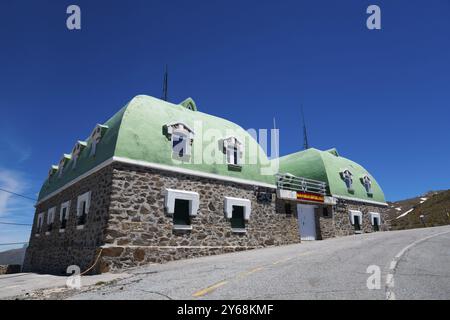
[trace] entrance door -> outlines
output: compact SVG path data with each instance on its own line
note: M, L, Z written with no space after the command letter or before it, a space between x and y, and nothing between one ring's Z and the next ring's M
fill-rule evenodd
M297 204L298 219L300 236L302 241L305 240L316 240L316 231L314 205L309 205Z

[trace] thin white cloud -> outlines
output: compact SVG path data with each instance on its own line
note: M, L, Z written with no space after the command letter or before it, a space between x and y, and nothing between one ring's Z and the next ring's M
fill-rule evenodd
M4 169L0 169L0 188L2 188L13 192L18 193L22 192L25 188L25 184L19 174L13 171ZM5 215L8 207L8 203L10 203L12 195L8 193L0 191L0 217Z
M31 223L34 211L33 207L34 203L32 201L1 191L0 192L0 218L2 222L25 223ZM0 188L19 194L26 193L30 187L29 181L23 176L25 175L20 172L8 169L0 168ZM1 224L0 227L0 243L6 243L27 242L29 238L31 226L18 226ZM17 245L15 246L0 246L0 251L2 251L22 246L21 245Z

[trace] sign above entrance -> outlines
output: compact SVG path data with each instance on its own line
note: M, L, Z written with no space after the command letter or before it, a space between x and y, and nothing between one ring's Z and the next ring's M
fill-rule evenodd
M296 199L299 200L309 201L314 202L323 203L324 201L324 196L322 195L309 193L301 192L297 192L296 195Z

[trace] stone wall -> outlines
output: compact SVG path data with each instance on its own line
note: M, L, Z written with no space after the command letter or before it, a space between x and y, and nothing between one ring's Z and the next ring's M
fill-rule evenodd
M5 274L11 274L20 273L21 271L21 265L13 264L9 264L11 265L0 265L0 275Z
M95 260L98 247L103 244L103 232L107 223L112 180L112 167L109 166L87 177L67 188L53 197L39 204L36 208L33 226L30 238L30 242L26 252L23 271L28 272L34 272L58 274L66 274L67 267L71 265L78 265L82 271L88 268ZM91 190L91 204L83 230L76 229L76 209L78 196ZM67 224L64 232L60 232L60 212L61 204L69 200L71 201ZM47 221L47 210L56 206L56 211L52 231L46 235ZM37 214L45 212L42 230L40 234L36 236L37 226Z
M106 271L144 264L151 262L160 262L250 249L268 246L290 244L299 242L297 219L295 215L275 211L275 190L259 190L272 193L272 202L263 204L257 200L256 187L252 186L164 171L120 164L114 164L110 210L110 217L105 234L105 246L103 250L100 270ZM173 230L172 218L165 213L163 192L166 188L197 192L200 198L199 214L191 219L192 231L180 233ZM232 233L230 221L224 217L224 196L251 199L251 216L246 225L247 234Z
M328 217L324 217L323 214L317 213L315 217L318 217L318 222L320 226L320 238L323 239L335 237L351 235L355 234L354 226L350 223L349 214L349 210L359 210L362 214L361 233L367 233L374 232L372 224L371 224L369 212L376 212L380 213L381 221L380 231L385 231L389 230L389 225L386 220L385 207L352 201L348 201L338 200L337 206L329 207L328 213L329 213Z

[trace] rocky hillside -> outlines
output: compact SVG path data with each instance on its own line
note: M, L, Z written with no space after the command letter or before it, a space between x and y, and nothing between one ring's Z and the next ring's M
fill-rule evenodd
M438 226L450 224L450 190L443 191L435 191L429 192L421 196L395 202L388 202L389 206L388 215L393 230L408 229L414 228Z

